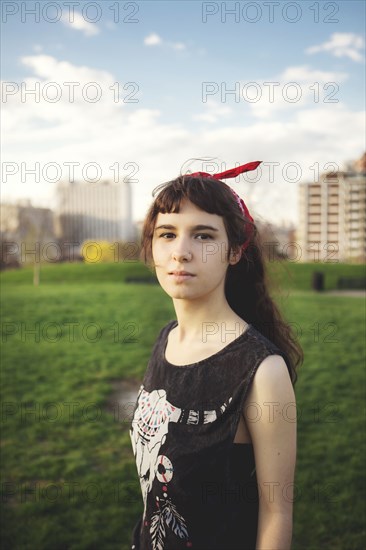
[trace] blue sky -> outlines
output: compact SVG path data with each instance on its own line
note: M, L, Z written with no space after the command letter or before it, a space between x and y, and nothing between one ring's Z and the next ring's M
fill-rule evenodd
M3 163L7 163L1 200L30 197L34 204L54 204L54 193L57 177L49 173L42 181L42 167L50 163L58 163L66 180L70 175L68 163L79 162L74 174L83 180L82 167L89 163L98 163L104 180L112 176L111 164L118 163L122 174L128 174L128 162L137 167L137 181L133 185L133 218L141 220L150 202L152 189L161 182L175 177L190 158L215 157L218 169L253 160L276 163L271 179L269 166L265 166L258 181L251 183L243 177L229 181L261 218L276 221L297 221L297 185L310 179L329 162L339 164L358 157L364 152L364 37L365 3L361 1L322 2L225 2L171 1L107 2L74 2L74 17L67 2L39 2L39 21L29 11L37 8L37 2L2 2ZM92 94L94 81L102 95L98 102L88 102L79 90L86 89ZM40 181L25 171L40 162ZM46 86L55 82L62 96L55 103L49 100L56 88ZM77 83L73 103L65 82ZM20 95L39 85L39 103L32 94ZM122 94L115 103L113 89L118 86ZM198 170L206 168L197 161L193 168ZM224 93L236 88L238 95ZM270 102L269 94L270 85L274 95ZM227 12L236 9L235 15Z

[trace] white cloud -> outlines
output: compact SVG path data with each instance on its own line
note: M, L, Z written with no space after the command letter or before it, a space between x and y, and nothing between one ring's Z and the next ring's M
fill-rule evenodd
M208 99L206 103L202 104L205 106L205 112L197 115L193 115L193 120L199 120L211 123L217 122L220 117L230 114L232 110L229 106L221 104L213 99Z
M179 50L181 51L186 49L186 45L182 42L168 42L162 39L159 35L155 33L151 33L150 35L146 36L144 40L144 44L148 46L152 46L163 45L169 48L171 48L175 50Z
M86 20L81 13L75 11L73 14L73 18L71 21L70 15L66 14L62 16L61 21L67 26L75 30L82 31L86 37L93 36L99 34L100 30L97 25Z
M328 41L321 44L312 46L306 49L304 53L312 54L324 51L328 52L337 57L348 57L354 61L360 62L364 59L362 54L365 44L363 36L352 33L333 33Z
M347 73L331 71L314 70L305 65L288 67L283 72L268 79L259 81L249 86L245 83L241 83L240 92L240 99L248 105L253 115L259 118L268 118L276 116L280 112L293 114L299 109L310 105L328 103L333 104L339 102L339 84L345 81L348 77Z
M182 50L186 49L186 45L185 44L181 42L176 42L178 43L172 43L170 44L173 49Z
M99 82L103 82L106 80L110 82L114 81L110 73L90 68L86 66L76 66L67 61L61 61L49 55L38 55L36 56L25 56L21 58L22 64L33 70L35 75L50 81L54 81L60 83L64 82L64 77L80 83L85 83L92 82L94 77Z
M29 169L39 162L42 169L47 163L57 163L62 167L63 177L67 177L69 169L65 163L76 162L75 177L82 180L82 168L92 161L101 165L103 178L112 179L114 174L110 167L118 164L122 178L132 171L125 164L136 163L139 171L134 175L139 181L132 184L134 219L142 219L151 203L153 187L178 175L188 159L209 156L218 158L220 171L253 160L281 163L274 170L275 180L270 182L269 167L264 165L261 180L249 184L250 176L228 181L246 200L249 209L258 217L275 222L283 218L296 221L297 199L297 184L285 180L286 165L291 162L300 165L302 172L301 180L314 178L314 171L310 167L317 163L321 172L325 163L334 162L340 166L345 159L357 158L363 151L364 113L352 111L343 104L307 104L293 112L287 121L280 117L249 119L242 115L243 104L223 105L214 101L208 102L207 113L218 118L232 112L237 115L235 123L218 124L213 127L200 127L195 123L164 123L161 110L141 108L139 104L115 103L110 88L117 80L115 75L86 66L80 66L45 55L23 57L21 62L34 72L32 78L22 79L32 89L37 81L42 86L50 82L79 82L81 86L75 87L75 101L71 103L63 86L63 96L54 104L41 94L38 104L30 94L23 102L19 93L9 96L3 104L3 133L8 137L3 146L3 162L17 162L19 170L2 185L3 194L12 197L31 197L35 205L39 199L48 198L53 207L55 185L41 175L38 184L31 174L22 179L21 162ZM90 82L98 83L103 93L99 102L89 104L81 95L81 88ZM296 69L305 82L310 73ZM290 68L282 74L295 74L295 68ZM191 171L201 170L202 166L193 166Z
M144 38L144 44L148 46L153 46L158 45L162 43L162 39L155 33L153 33Z
M305 65L306 66L295 66L286 68L279 76L280 79L284 81L292 81L309 84L316 82L326 83L332 81L342 82L347 79L348 76L347 73L343 73L331 71L326 71L316 70L312 69Z

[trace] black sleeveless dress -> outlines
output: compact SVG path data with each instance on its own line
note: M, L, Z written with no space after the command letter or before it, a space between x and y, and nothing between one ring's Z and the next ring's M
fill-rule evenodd
M244 404L256 370L267 356L277 354L284 358L290 372L287 356L251 325L237 338L212 356L190 365L180 366L170 364L165 358L168 334L178 324L175 320L169 322L160 332L154 346L137 398L130 430L131 441L141 487L144 510L132 533L131 550L181 550L189 548L193 550L255 550L256 544L259 504L253 445L233 443Z

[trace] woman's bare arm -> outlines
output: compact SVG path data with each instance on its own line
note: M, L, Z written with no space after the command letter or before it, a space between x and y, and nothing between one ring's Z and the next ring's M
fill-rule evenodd
M297 432L295 395L286 364L283 358L279 355L271 355L266 358L257 369L243 412L252 440L255 458L259 497L259 509L258 530L256 550L290 550L292 537L293 499L293 490L296 460L296 432Z

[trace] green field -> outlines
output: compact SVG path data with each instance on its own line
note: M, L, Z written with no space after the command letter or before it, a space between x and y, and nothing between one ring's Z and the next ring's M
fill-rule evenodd
M2 417L1 467L2 509L2 549L128 549L131 531L142 511L142 499L128 431L132 403L127 403L119 415L126 418L122 423L105 408L114 380L131 379L140 384L153 344L161 327L176 316L170 299L158 285L124 283L126 277L151 274L139 262L116 264L66 264L41 266L40 286L32 286L32 268L3 272L1 276L2 302L2 347L1 380ZM337 277L364 276L364 266L337 264L299 264L286 262L267 266L281 289L274 294L288 321L292 322L305 353L305 361L299 372L296 393L298 409L298 447L295 489L293 550L315 549L354 550L366 547L365 530L364 420L365 416L365 300L361 297L336 296L310 291L312 271L324 271L326 291L336 288Z

